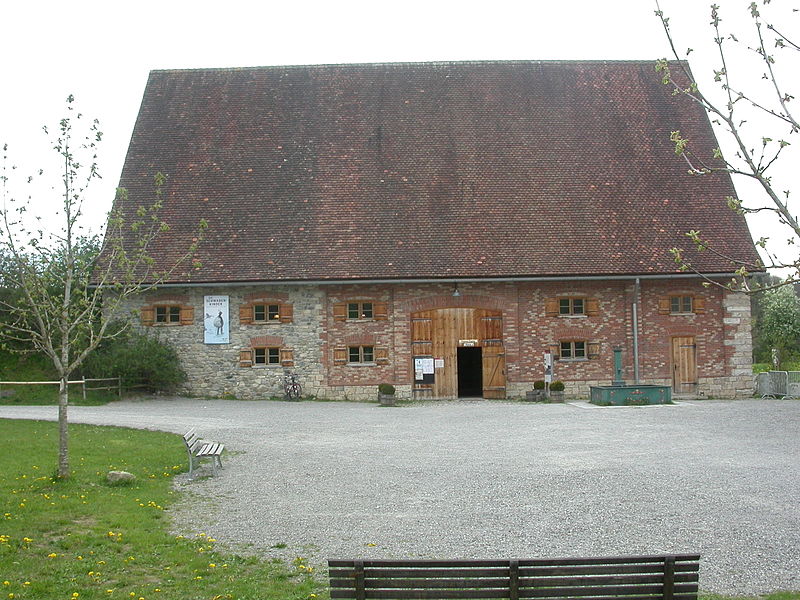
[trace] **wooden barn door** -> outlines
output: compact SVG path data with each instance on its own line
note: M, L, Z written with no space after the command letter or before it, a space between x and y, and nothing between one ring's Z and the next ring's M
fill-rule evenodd
M430 358L441 366L435 369L433 383L421 383L415 380L414 387L417 397L452 398L459 396L458 347L470 347L481 348L482 394L484 398L504 398L506 387L505 355L502 336L503 324L501 311L473 308L448 308L413 313L411 321L412 358Z
M673 387L675 393L692 393L696 390L697 382L696 342L694 336L687 336L685 337L676 337L672 338L672 353Z

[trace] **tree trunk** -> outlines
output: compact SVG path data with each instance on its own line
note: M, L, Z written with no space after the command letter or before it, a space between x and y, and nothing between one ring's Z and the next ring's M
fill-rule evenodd
M68 443L68 421L67 417L68 399L68 376L64 375L60 377L59 390L59 403L58 412L59 434L58 467L57 473L59 478L64 479L69 478L70 474L69 466Z

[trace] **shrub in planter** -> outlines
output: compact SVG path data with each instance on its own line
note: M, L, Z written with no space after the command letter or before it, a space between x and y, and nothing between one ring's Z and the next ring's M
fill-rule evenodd
M392 385L387 383L383 383L378 386L378 398L381 405L386 406L393 406L395 403L395 387Z
M563 381L553 381L550 386L550 400L553 402L564 402L564 391L565 387Z
M545 388L545 381L543 380L535 380L533 386L534 390L544 390Z
M390 384L386 383L382 383L378 385L378 390L380 394L389 395L394 395L396 390L394 386Z

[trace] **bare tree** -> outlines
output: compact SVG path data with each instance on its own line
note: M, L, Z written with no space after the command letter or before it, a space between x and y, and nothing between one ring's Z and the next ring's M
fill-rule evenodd
M81 220L84 215L87 188L98 177L97 150L102 137L97 120L92 121L81 134L72 129L84 123L82 114L75 112L71 95L67 100L67 116L60 121L53 145L62 166L58 191L57 231L47 231L40 219L29 217L34 197L18 198L12 193L12 177L17 168L10 166L5 145L2 172L2 208L0 212L0 249L11 267L5 274L5 284L16 290L15 302L0 300L0 309L7 315L0 333L5 340L44 354L52 361L59 378L59 442L57 475L62 478L69 478L68 429L68 382L71 375L102 340L122 332L108 325L118 317L122 303L131 296L153 288L170 273L155 272L147 249L157 235L169 235L169 226L160 219L164 175L155 175L153 204L138 207L135 220L124 221L120 207L126 202L117 202L109 217L103 244L102 262L97 261L97 252L85 251L90 240L81 233ZM170 272L192 258L200 239L200 235L175 263ZM37 176L26 178L30 185L45 173L40 170ZM118 200L125 200L125 190L118 190ZM202 220L198 229L206 228Z
M771 0L762 0L761 5L754 1L742 6L749 13L750 27L733 33L724 27L719 5L711 5L710 20L717 59L712 78L717 87L703 88L682 62L670 63L665 59L659 60L656 66L664 84L672 87L674 95L681 95L699 104L708 112L726 149L715 148L712 156L702 156L693 152L690 132L673 131L671 136L677 154L684 158L692 175L701 176L721 171L729 173L736 179L754 181L766 196L743 198L727 197L727 206L741 214L770 213L784 229L786 245L794 247L800 242L800 224L790 205L791 189L783 189L776 178L778 165L787 160L790 142L800 131L796 113L792 109L794 97L790 88L800 71L800 48L796 34L797 21L776 23L777 16L769 5ZM778 269L789 275L779 285L800 281L800 257L795 251L789 259L779 253L784 240L762 236L756 243L766 257L764 264L738 264L737 277L727 285L733 288L752 292L747 275L755 270ZM673 58L681 62L693 51L690 47L681 57L669 20L656 0L656 16L660 19L669 42ZM701 230L686 233L696 247L707 252L717 251L704 239ZM696 270L680 249L674 248L671 252L684 270ZM756 78L742 63L753 58L762 68ZM795 19L799 17L798 9L793 9ZM737 257L726 257L735 262Z

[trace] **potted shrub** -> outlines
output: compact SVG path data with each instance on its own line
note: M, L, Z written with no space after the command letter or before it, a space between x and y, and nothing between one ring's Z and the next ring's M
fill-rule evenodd
M386 383L381 383L378 387L378 397L379 401L382 406L395 406L395 388L393 385Z
M559 380L552 382L550 386L550 398L552 402L564 402L564 394L565 386L563 382Z
M545 382L542 380L538 380L533 383L534 390L526 392L526 400L530 401L539 402L544 401L545 397Z

